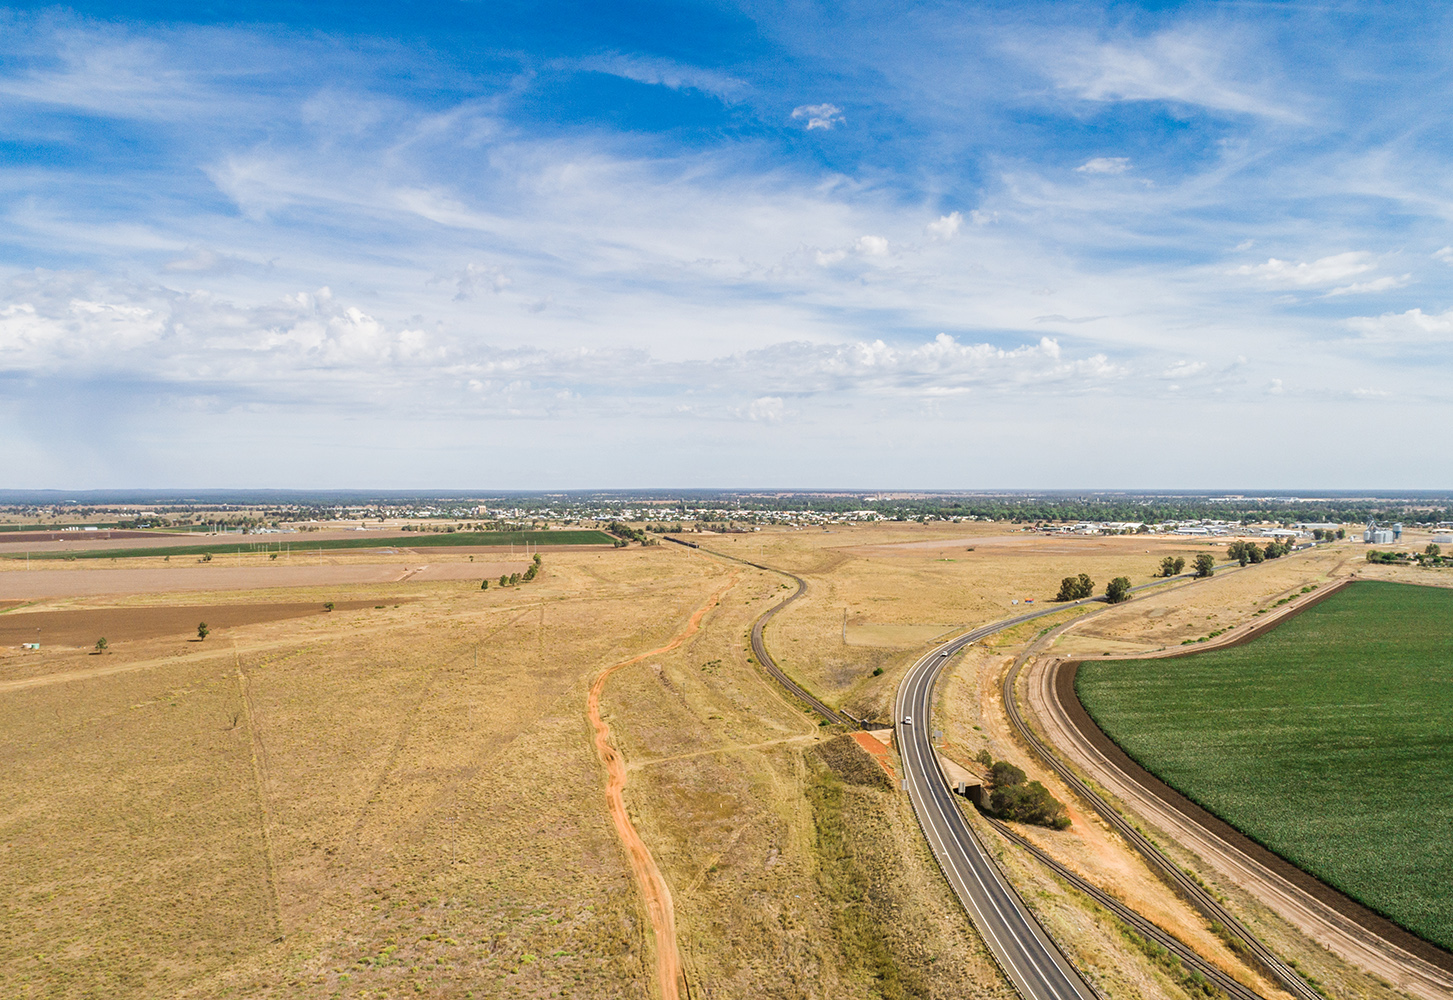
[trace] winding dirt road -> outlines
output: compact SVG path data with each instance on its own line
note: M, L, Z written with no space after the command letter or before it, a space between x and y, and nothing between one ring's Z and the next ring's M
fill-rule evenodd
M609 811L619 837L627 852L632 870L647 908L656 945L658 979L663 1000L680 1000L682 968L677 946L673 903L670 891L653 857L630 820L623 798L627 777L627 767L621 755L610 743L610 729L600 715L600 698L609 677L620 669L678 648L698 631L706 612L715 607L736 582L739 574L733 574L729 581L693 613L684 629L663 646L638 655L603 670L592 683L587 700L587 714L594 731L594 743L598 755L607 772L606 792Z

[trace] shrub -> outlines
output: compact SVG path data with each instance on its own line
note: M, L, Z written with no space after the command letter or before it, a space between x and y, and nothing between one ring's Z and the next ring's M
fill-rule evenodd
M200 640L204 640L209 635L210 631L209 627L205 622L201 622L197 627L197 635Z
M990 764L992 783L997 787L1006 787L1024 783L1026 779L1025 771L1010 763L1002 760Z
M991 796L991 809L1000 817L1012 820L1064 830L1071 824L1063 804L1056 800L1039 781L1031 781L1001 787L996 785Z
M987 749L981 749L974 759L986 768L991 768L994 762L992 756Z

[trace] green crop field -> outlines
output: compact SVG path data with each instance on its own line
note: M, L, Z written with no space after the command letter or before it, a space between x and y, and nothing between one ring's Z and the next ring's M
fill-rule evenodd
M307 534L252 535L244 542L218 542L163 547L31 553L29 559L85 559L176 556L252 552L310 551L339 549L503 546L528 544L536 546L613 544L615 539L600 530L543 530L542 531L423 533L309 541ZM9 558L27 558L13 553Z
M1453 625L1453 590L1378 582L1358 582L1245 646L1162 660L1086 662L1080 667L1076 688L1086 709L1106 733L1148 770L1266 846L1324 881L1444 948L1453 949Z

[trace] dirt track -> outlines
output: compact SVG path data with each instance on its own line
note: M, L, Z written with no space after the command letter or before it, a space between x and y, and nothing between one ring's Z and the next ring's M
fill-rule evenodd
M1188 811L1171 803L1179 795L1167 788L1167 795L1151 790L1152 776L1144 783L1126 772L1141 770L1092 724L1066 684L1072 684L1072 675L1060 669L1063 659L1040 656L1025 672L1025 694L1041 731L1052 745L1120 800L1245 889L1314 940L1345 959L1420 997L1453 999L1453 974L1421 956L1427 945L1391 924L1386 937L1370 930L1348 912L1349 906L1337 906L1302 883L1311 878L1288 866L1262 849L1248 850L1239 834L1215 820L1203 825L1190 814L1198 808L1187 801ZM1222 642L1202 645L1198 650L1244 642L1251 628L1235 628ZM1387 922L1349 900L1345 902L1378 921ZM1257 632L1275 623L1256 621Z
M628 771L623 759L610 743L610 729L600 715L599 701L607 680L620 669L675 649L696 633L705 614L718 603L736 582L738 574L734 574L726 584L693 613L684 629L663 646L638 655L603 670L591 685L587 700L587 715L595 733L594 742L597 753L607 772L606 792L609 810L618 835L627 851L631 867L647 907L656 943L658 980L663 1000L679 1000L682 969L677 943L672 895L653 857L630 820L623 797Z
M526 570L528 564L523 560L511 562L429 562L420 559L406 563L348 563L312 565L224 566L185 564L164 568L107 568L37 569L0 572L0 600L32 600L47 598L202 591L251 590L277 588L414 581L481 580Z

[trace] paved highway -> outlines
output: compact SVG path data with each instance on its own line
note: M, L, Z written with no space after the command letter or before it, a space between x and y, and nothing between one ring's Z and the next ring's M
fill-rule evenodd
M928 653L912 667L899 687L895 707L896 730L908 794L926 837L943 872L1004 972L1025 1000L1095 1000L1096 995L1061 954L998 871L972 831L939 766L932 740L930 716L936 679L954 654L975 641L1014 625L1066 609L1069 604L1059 604L973 630Z

